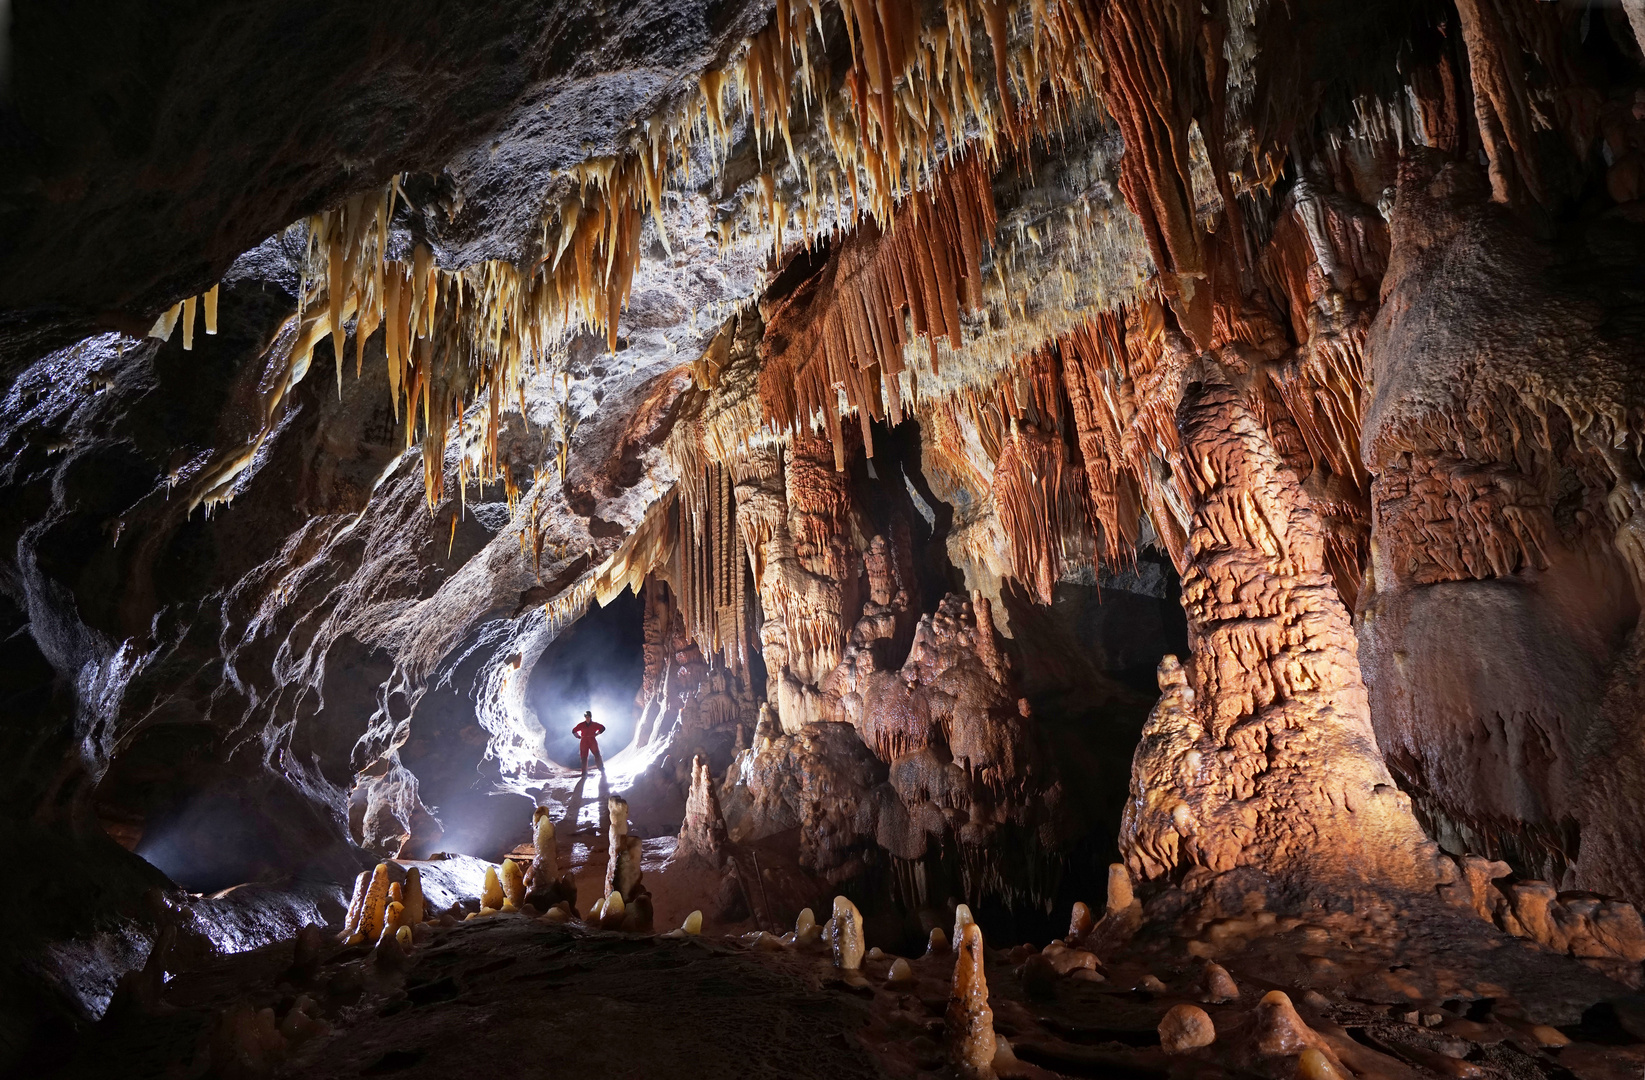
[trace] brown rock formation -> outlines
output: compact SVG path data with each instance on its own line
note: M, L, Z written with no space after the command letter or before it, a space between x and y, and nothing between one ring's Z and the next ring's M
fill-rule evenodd
M1604 271L1604 260L1584 255L1580 236L1566 250L1537 241L1490 201L1483 177L1467 165L1413 162L1402 172L1385 300L1368 345L1376 390L1367 409L1365 460L1373 475L1372 595L1365 600L1361 632L1379 740L1422 811L1446 845L1506 859L1522 873L1640 900L1645 883L1625 849L1641 804L1627 791L1642 767L1631 747L1641 717L1632 690L1630 635L1639 617L1636 529L1638 467L1624 447L1642 417L1637 355L1607 330L1623 314L1588 290L1584 280Z
M1183 595L1195 657L1187 669L1170 657L1160 667L1161 696L1138 747L1122 842L1131 871L1146 881L1198 867L1217 872L1248 866L1291 881L1387 882L1422 888L1434 882L1433 851L1378 753L1351 623L1326 569L1324 537L1317 519L1263 429L1235 393L1208 366L1189 388L1181 411L1184 454L1197 495Z

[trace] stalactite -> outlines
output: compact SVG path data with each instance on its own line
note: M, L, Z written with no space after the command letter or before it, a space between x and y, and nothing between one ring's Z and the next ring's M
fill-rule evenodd
M1124 325L1121 316L1101 313L1059 343L1060 370L1071 407L1073 424L1083 463L1091 518L1101 529L1104 559L1113 567L1127 564L1140 536L1140 477L1125 464L1123 433L1135 411L1124 366L1114 362L1123 355Z
M916 193L883 235L871 222L847 239L822 272L771 313L762 350L765 365L760 376L760 396L768 422L787 431L810 425L820 412L834 434L844 410L857 410L872 457L868 419L901 419L903 411L897 375L904 370L904 354L913 337L946 337L957 348L961 340L960 312L981 302L981 252L994 233L995 211L984 159L973 154L945 174L931 193ZM836 468L843 468L843 448L836 437Z
M1127 202L1140 218L1163 286L1184 328L1201 349L1211 344L1212 296L1206 276L1208 264L1200 225L1195 221L1189 129L1203 86L1198 49L1200 6L1187 0L1165 0L1159 3L1118 0L1105 5L1099 22L1104 84L1109 108L1126 139L1121 181Z
M749 611L742 539L736 524L736 506L730 467L710 460L695 475L687 476L680 486L678 539L671 570L687 632L706 655L718 655L733 674L745 668L749 643Z
M853 0L840 6L849 40L851 70L838 91L810 56L822 46L822 0L790 3L724 67L702 74L697 95L652 117L619 153L587 160L570 169L571 188L543 221L541 257L529 268L491 261L451 271L437 266L426 248L415 246L409 260L388 257L388 227L402 194L399 181L310 219L310 268L300 305L325 312L320 335L330 332L340 381L346 318L357 311L356 366L363 364L364 340L382 326L395 411L405 397L408 444L421 428L429 506L443 498L446 427L468 402L488 402L480 477L496 476L497 402L519 387L524 363L543 359L552 343L582 328L602 332L615 350L619 317L631 289L643 223L652 220L665 250L670 245L661 205L670 174L687 162L699 131L717 159L729 152L735 107L750 121L762 159L780 135L793 173L807 181L798 227L808 241L823 230L815 164L795 151L789 118L796 107L819 112L836 160L829 180L837 194L843 171L854 207L839 223L862 219L861 190L872 218L852 241L860 256L845 275L844 296L812 334L821 365L797 359L787 383L761 392L768 419L789 429L823 411L832 431L839 431L838 393L860 416L866 441L870 417L901 420L905 307L916 337L945 337L959 347L961 309L980 302L980 249L991 238L995 219L986 164L995 160L995 107L1002 109L1019 150L1033 137L1062 128L1073 109L1095 107L1098 72L1093 25L1080 4L1032 5L1025 52L1000 4L945 0L943 21L925 27L904 3ZM990 107L972 72L972 26L985 23L995 56L999 102ZM768 172L760 178L759 210L780 253L787 215ZM168 312L155 327L167 335L176 317ZM1022 78L1005 79L1014 62Z
M1560 44L1559 16L1555 11L1490 0L1458 0L1457 11L1468 56L1476 121L1487 158L1494 200L1504 203L1553 205L1559 192L1538 144L1537 130L1552 129L1565 135L1578 153L1587 146L1597 117L1597 97L1574 76L1567 52ZM1553 76L1568 92L1556 96L1533 90L1526 59Z
M1074 565L1090 561L1089 549L1081 550L1090 535L1084 505L1085 486L1082 467L1068 459L1067 449L1060 438L1014 420L995 468L993 491L995 506L1010 547L1014 574L1043 605L1052 603L1055 584Z

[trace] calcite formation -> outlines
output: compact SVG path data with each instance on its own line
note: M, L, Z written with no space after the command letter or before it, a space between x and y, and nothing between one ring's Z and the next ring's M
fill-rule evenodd
M717 866L724 858L728 841L726 826L720 807L716 788L706 760L699 754L693 759L691 784L686 803L685 815L675 849L676 855L698 855Z
M1158 878L1186 865L1222 872L1249 865L1279 878L1325 874L1342 881L1393 882L1415 889L1436 884L1435 849L1418 825L1407 796L1396 788L1377 748L1350 618L1326 569L1324 537L1311 507L1281 463L1266 432L1230 386L1207 370L1205 380L1190 385L1182 409L1183 442L1196 499L1183 586L1195 658L1187 670L1172 656L1160 666L1161 696L1139 743L1122 841L1130 870L1143 880Z
M989 1005L981 930L976 924L967 922L955 942L955 964L951 990L944 1021L950 1061L960 1075L968 1080L990 1080L996 1075L994 1068L997 1046L993 1012Z
M624 798L613 796L609 799L608 861L606 869L604 891L607 896L617 894L619 907L623 898L633 901L645 891L641 883L643 847L641 837L629 834L628 803Z
M942 1066L888 1033L920 1031L933 980L948 983L947 1063L966 1076L1011 1070L990 1009L1035 1033L1021 1059L1046 1070L1314 1077L1512 1071L1489 1047L1556 1043L1547 1017L1510 998L1541 981L1560 1024L1584 1039L1603 997L1620 1031L1645 957L1645 7L1527 0L1293 5L1243 0L667 0L635 5L411 5L369 34L344 10L202 18L33 6L6 40L6 244L0 245L0 808L21 852L18 934L2 951L0 1072L92 1030L166 1015L167 990L217 953L252 952L294 936L290 993L216 1000L189 1037L208 1049L158 1072L261 1075L297 1060L355 996L444 1001L421 952L437 921L458 941L518 934L643 933L654 913L699 936L703 909L774 972L832 956L871 1012L863 1044L910 1075ZM989 1003L979 919L1032 946L999 953L1039 1011L1062 1009L1103 981L1138 990L1134 1061L1090 1036L1084 1058L1008 993ZM593 688L544 673L602 619L639 618L639 685ZM574 782L559 759L564 711L592 708L618 733L603 763ZM1418 1022L1366 1017L1350 1001L1417 1001ZM1467 1043L1466 1063L1416 1028L1423 1015ZM1608 1076L1579 1049L1542 1071ZM642 881L646 846L675 856ZM349 1061L371 1075L415 1061Z
M833 953L835 966L852 973L861 967L865 949L862 915L853 902L844 896L836 896L833 903L833 912L828 931L828 937Z
M1216 1032L1212 1020L1201 1008L1188 1004L1180 1004L1172 1008L1159 1023L1159 1035L1162 1048L1169 1054L1179 1054L1208 1046L1215 1042Z

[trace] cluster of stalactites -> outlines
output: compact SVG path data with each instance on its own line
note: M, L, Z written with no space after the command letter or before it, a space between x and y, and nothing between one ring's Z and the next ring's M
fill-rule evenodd
M207 292L198 296L192 296L176 304L160 315L151 329L148 336L167 342L180 324L182 331L182 345L185 350L193 350L195 326L203 314L204 332L208 335L216 335L218 331L218 306L220 285L214 285Z
M345 321L356 317L356 371L368 337L381 326L396 414L404 403L408 446L421 428L430 507L442 497L447 428L472 403L485 402L480 461L459 460L458 479L496 477L497 416L505 398L521 390L522 363L544 359L548 346L577 331L598 331L615 350L619 317L630 295L644 221L652 220L666 249L663 192L700 137L719 161L729 152L739 109L755 133L763 164L747 214L764 220L775 251L782 251L785 221L771 155L779 134L803 192L797 227L806 240L871 219L899 234L859 290L862 309L837 316L825 334L834 355L806 384L793 408L776 407L780 418L839 413L830 391L844 384L849 405L877 418L901 416L896 379L906 338L900 309L907 307L916 333L959 340L957 288L975 304L979 246L991 238L994 218L984 163L997 160L996 132L1003 126L1014 146L1064 125L1071 109L1096 106L1097 66L1092 25L1081 4L1029 5L1013 48L1012 12L998 0L943 0L941 17L926 23L909 4L879 0L841 4L851 63L839 89L819 60L825 47L823 0L779 4L773 22L724 66L703 74L696 95L649 120L629 147L570 169L570 190L543 218L540 256L530 268L494 261L454 270L439 268L427 246L390 258L389 225L401 193L397 182L309 220L310 273L291 363L304 372L317 342L331 334L341 379ZM822 170L793 140L790 120L795 107L820 115L834 161ZM973 35L979 24L993 47L996 100L980 91L973 67ZM950 169L967 189L958 202L919 194L931 187L954 189ZM955 165L973 140L982 143L969 165Z
M931 342L934 371L936 338L945 336L956 349L961 345L961 311L981 303L981 255L994 234L996 216L988 168L982 157L972 154L942 174L929 193L919 192L897 213L886 233L867 223L843 244L824 270L772 314L762 349L765 363L760 376L760 396L767 422L780 430L798 430L821 418L835 448L836 469L844 469L843 417L854 409L859 416L867 455L873 456L870 420L902 421L904 352L918 335Z
M1176 368L1164 362L1163 307L1157 298L1145 297L1138 305L1092 315L1074 330L1027 356L991 386L966 388L937 406L929 468L955 477L972 473L957 433L971 431L993 471L977 479L989 485L1008 546L1012 574L1047 604L1056 581L1071 569L1098 561L1119 568L1134 559L1146 514L1161 543L1180 568L1186 561L1186 527L1194 495L1165 463L1179 459L1180 443L1174 416Z
M341 387L346 321L355 318L355 368L362 369L366 341L380 328L395 416L403 414L408 448L421 432L428 500L431 508L443 497L445 444L451 426L471 404L482 403L478 462L460 454L458 481L498 476L497 440L504 401L522 393L526 365L541 365L569 330L588 326L615 332L616 314L626 300L638 256L640 210L632 200L606 200L601 214L588 216L549 261L528 272L503 261L487 261L456 271L439 268L429 247L416 243L407 258L389 258L389 224L399 197L397 183L379 193L363 195L309 220L310 283L306 285L290 363L305 371L315 346L330 334ZM623 185L610 170L590 166L582 186L611 191ZM504 484L513 493L512 476Z
M706 656L719 655L733 674L741 671L747 663L751 606L741 538L738 530L731 467L708 460L699 472L684 479L679 488L677 537L670 572L688 635Z
M1012 6L997 0L942 0L939 18L922 18L922 5L895 0L852 0L838 4L850 54L846 73L837 90L821 54L826 44L823 0L783 0L769 28L754 36L729 68L709 72L701 78L701 97L686 112L688 130L700 123L713 149L723 153L730 144L732 121L725 97L749 119L763 163L755 200L777 251L791 210L806 236L850 226L867 215L886 226L902 200L945 163L951 165L969 142L977 141L991 162L999 156L1001 131L1019 149L1034 135L1065 128L1071 111L1096 105L1097 66L1091 22L1080 3L1024 5L1025 29L1013 47ZM791 122L796 96L805 112L820 117L832 159L819 165L793 137ZM772 159L779 135L800 194L801 206L787 209L780 204ZM975 70L974 40L986 36L991 47L995 79L993 98ZM825 221L827 204L833 203L835 222Z

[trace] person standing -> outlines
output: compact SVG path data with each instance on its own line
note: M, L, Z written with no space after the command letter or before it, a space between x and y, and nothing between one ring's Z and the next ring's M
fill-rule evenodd
M591 752L600 771L604 772L603 760L596 738L605 731L605 727L594 721L591 711L586 711L582 722L575 726L571 732L579 738L582 773L587 774L588 759Z

